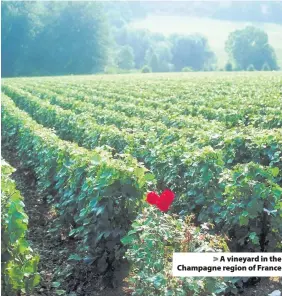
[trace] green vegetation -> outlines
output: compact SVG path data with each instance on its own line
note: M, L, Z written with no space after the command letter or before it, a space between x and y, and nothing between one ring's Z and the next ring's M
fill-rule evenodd
M216 71L224 68L228 59L234 66L234 70L246 70L249 65L253 63L255 69L261 71L266 62L271 70L277 70L281 64L281 46L279 42L281 33L280 25L258 23L250 26L246 23L229 23L225 25L224 21L205 19L186 18L184 24L174 19L164 20L162 25L155 24L159 33L153 32L154 28L140 29L134 24L156 10L154 5L149 9L146 3L105 3L100 2L52 3L37 1L33 2L2 2L2 73L4 77L31 76L104 73L111 74L140 72L144 66L148 65L153 72L179 72L184 68L188 67L195 71ZM178 2L168 15L174 15L181 6ZM167 23L176 27L172 31L165 32ZM153 25L155 19L162 16L153 16ZM184 6L183 12L189 13ZM218 11L222 11L222 7L217 7ZM164 4L164 9L171 6ZM213 33L208 29L212 27ZM226 42L226 53L224 48Z
M37 268L39 257L34 254L26 238L28 225L28 218L25 212L24 207L23 198L20 193L16 188L15 182L11 178L11 174L15 171L5 160L1 159L1 238L1 262L2 266L1 289L3 295L15 295L19 293L30 293L35 286L39 283L40 277L37 272Z
M233 68L232 63L228 62L229 63L226 63L225 67L225 71L229 71L228 72L233 70Z
M222 237L227 237L226 242L230 251L245 252L275 252L281 250L282 230L282 139L281 74L276 72L230 73L182 73L175 74L153 74L77 76L4 79L2 87L2 110L3 142L8 149L15 150L19 156L22 164L36 174L38 189L47 195L57 214L53 231L67 230L77 244L77 252L70 258L92 263L101 272L116 268L125 254L131 263L130 284L138 295L157 293L164 295L165 291L179 287L181 293L185 290L219 294L222 289L232 288L232 283L219 279L215 280L201 279L200 287L193 279L180 281L169 276L170 264L169 259L173 250L182 250L185 246L196 252L204 242L216 251L228 249ZM151 207L146 206L145 195L150 189L159 192L167 188L172 189L176 196L168 214L164 214ZM193 220L196 224L209 223L215 225L204 233L193 225ZM187 229L193 232L190 245L182 243ZM166 253L159 262L155 256L161 253ZM195 219L184 222L192 213ZM145 253L146 267L141 259ZM164 234L163 225L170 231ZM162 239L162 235L167 235L167 241ZM157 274L152 282L152 273ZM200 241L203 234L206 240Z
M133 69L135 65L134 58L134 53L132 47L128 46L125 46L121 47L120 51L118 54L118 67L122 69L128 70Z
M194 70L202 70L206 67L211 67L213 63L215 58L214 53L209 50L208 45L207 39L201 36L172 36L173 48L172 46L173 58L173 63L175 67L176 71L180 71L184 67L190 67Z
M209 295L212 293L219 294L233 287L232 283L222 278L180 278L171 276L172 264L172 252L227 252L228 248L225 241L221 237L209 235L206 231L192 225L188 216L186 220L176 219L169 215L161 213L158 209L149 208L139 215L133 225L132 229L122 241L128 248L126 255L132 265L132 270L128 277L128 282L136 295L173 295L171 296L187 295L187 293L194 293L191 295L200 295L204 294Z
M27 165L33 163L31 167L35 172L39 181L40 190L47 192L56 189L59 195L53 196L52 202L60 216L55 231L64 226L72 237L83 239L84 244L77 250L82 254L87 253L92 261L99 260L109 253L111 259L110 264L122 255L123 250L120 243L120 238L125 234L130 222L134 219L141 205L147 179L153 180L152 174L145 175L146 169L129 155L121 155L117 159L112 157L111 153L98 147L93 150L87 150L75 144L61 140L49 130L38 124L15 106L12 100L3 94L2 108L3 112L2 121L4 129L3 135L5 144L16 150L21 157L21 161ZM113 242L110 246L106 246L107 239ZM105 261L103 268L107 269L108 265Z
M228 53L231 60L233 60L237 68L244 70L248 68L250 71L250 63L252 66L252 68L260 70L266 62L271 70L277 70L277 62L274 49L269 45L268 40L268 35L263 31L251 26L249 26L242 30L237 30L230 34L226 43L226 50Z
M217 60L217 65L219 69L224 67L229 60L228 54L225 50L225 44L230 34L237 30L242 30L248 26L250 26L250 22L246 21L220 20L209 17L201 17L195 16L187 17L180 15L181 16L159 15L149 15L146 19L134 20L131 26L137 30L149 30L155 34L163 34L166 36L173 34L192 35L196 32L207 38L211 50L215 53ZM265 23L252 23L252 26L262 30L267 33L269 39L269 43L274 49L277 57L278 65L282 68L282 45L279 37L282 33L282 25L271 23Z
M107 58L108 38L106 21L100 4L87 2L62 3L22 2L1 3L2 11L2 72L2 76L28 76L51 75L78 74L102 72L106 64Z
M141 70L142 73L148 73L152 72L151 68L148 66L147 65L143 66L143 68Z
M2 143L5 159L15 155L15 163L20 169L16 174L21 190L32 198L25 204L36 207L29 232L23 199L12 178L13 168L2 159L2 212L1 217L2 293L9 296L34 294L87 295L110 286L122 288L118 282L126 277L132 295L154 295L167 296L236 294L243 285L237 278L178 278L171 275L172 255L173 251L192 252L279 252L282 248L282 107L281 96L282 74L277 72L282 65L281 26L282 4L277 2L202 2L143 1L91 2L5 1L1 3L2 29L2 105ZM42 260L32 250L33 243ZM32 178L29 185L26 176Z
M253 64L250 64L247 68L246 70L249 71L256 71L256 69Z
M269 63L264 63L261 70L264 71L271 71L271 69L269 65L267 64Z

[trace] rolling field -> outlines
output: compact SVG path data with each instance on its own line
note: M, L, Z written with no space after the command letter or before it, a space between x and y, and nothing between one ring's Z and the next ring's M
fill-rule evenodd
M246 252L254 251L271 252L281 251L282 227L282 73L199 73L49 77L4 79L2 85L2 133L3 149L17 154L22 166L32 170L36 176L38 190L47 196L49 202L57 210L53 230L66 229L69 236L78 241L77 254L85 254L103 271L119 262L124 253L136 240L121 240L131 228L131 224L146 205L145 193L152 190L160 192L167 188L175 192L175 199L168 213L183 216L193 215L196 226L210 221L214 226L210 234L228 237L228 246L231 251ZM266 210L274 212L267 215ZM138 244L142 247L142 239Z

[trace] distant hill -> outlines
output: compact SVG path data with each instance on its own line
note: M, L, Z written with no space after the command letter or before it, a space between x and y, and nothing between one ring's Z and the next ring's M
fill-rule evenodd
M128 2L129 8L132 12L133 17L143 17L149 14L183 16L206 17L216 19L234 21L257 22L268 22L282 24L282 1L184 1L146 1L142 2Z

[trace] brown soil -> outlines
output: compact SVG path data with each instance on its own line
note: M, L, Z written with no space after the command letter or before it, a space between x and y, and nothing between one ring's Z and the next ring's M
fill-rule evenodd
M43 197L37 192L35 179L31 173L23 169L20 162L16 159L16 155L7 154L4 150L2 156L12 165L17 169L13 176L18 187L25 199L26 211L29 217L29 229L28 238L34 251L40 255L39 272L42 279L40 284L31 296L55 296L59 295L80 296L127 296L131 295L122 279L115 288L111 288L107 280L107 276L102 276L98 274L90 267L81 263L74 263L67 260L70 254L75 253L75 241L69 238L63 233L53 233L48 231L52 228L52 223L54 219L54 214L51 207L45 202ZM276 289L282 291L282 278L263 278L256 285L244 289L243 296L266 296ZM59 283L59 287L53 287Z

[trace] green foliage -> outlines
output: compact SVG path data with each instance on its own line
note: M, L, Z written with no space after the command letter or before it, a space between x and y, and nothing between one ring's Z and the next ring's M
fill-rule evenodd
M2 159L1 162L1 210L1 235L2 239L1 242L2 284L2 293L5 295L14 295L20 292L30 293L40 280L40 276L37 272L37 267L39 259L39 256L34 254L26 238L28 223L28 218L24 210L24 206L23 199L19 192L16 188L15 183L11 178L11 175L14 170L11 166Z
M137 68L141 68L144 64L146 52L150 46L151 44L151 34L148 32L144 30L137 30L128 26L129 27L125 26L115 32L114 33L115 41L118 45L122 47L125 46L129 46L133 49L134 55L134 59L135 67Z
M118 240L127 230L143 205L143 194L148 188L160 191L168 187L176 193L176 199L170 209L171 213L193 213L198 222L213 222L217 232L223 231L230 236L230 250L235 251L239 250L275 251L280 238L275 234L281 222L275 192L281 189L282 173L282 120L280 98L281 76L277 73L227 73L214 75L194 73L189 75L175 74L144 75L96 76L24 79L5 79L2 87L4 102L4 131L8 125L4 139L8 139L8 147L16 147L25 164L37 172L40 188L47 189L56 187L58 192L53 201L61 217L60 225L70 226L70 235L80 239L87 252L91 254L86 262L95 262L96 255L104 259L106 255L97 248L113 252L107 244L115 230L120 234L116 239L117 250L114 255L117 260L123 252ZM248 226L239 223L246 223L246 212L252 199L260 200L260 196L252 192L252 183L257 183L277 209L276 216L267 216L266 225L271 225L273 232L268 228L264 230L261 220L265 212L254 215ZM257 173L246 173L248 181L236 180L231 176L238 170L245 174L245 170ZM262 170L271 172L264 178L256 178ZM83 260L83 252L69 260ZM28 113L21 112L12 104L11 100L21 109ZM259 220L257 228L253 226L255 218ZM31 118L44 126L35 125ZM105 182L100 180L100 174L104 176ZM116 210L113 215L112 200ZM240 219L239 208L244 214ZM243 199L237 203L237 195ZM275 208L267 204L269 211ZM94 168L89 160L93 158ZM93 205L95 212L89 212ZM236 232L236 239L231 239ZM245 245L236 244L243 241Z
M261 69L263 71L271 71L271 69L268 63L264 63Z
M253 64L250 64L247 68L246 70L249 71L256 71L256 70Z
M127 247L126 257L131 264L131 271L128 277L128 281L130 286L134 291L133 295L173 295L178 296L193 293L193 295L217 295L225 291L228 286L225 282L223 278L178 278L172 276L172 256L173 252L217 252L228 251L228 247L223 239L217 236L213 236L202 230L192 225L189 217L184 221L162 213L156 209L152 207L145 209L138 217L132 225L132 229L128 233L122 240Z
M224 163L222 156L222 152L218 150L215 150L211 147L205 147L196 151L186 153L185 156L184 165L190 169L184 172L185 179L179 182L178 186L183 186L183 190L181 190L184 194L180 196L177 206L180 211L184 209L188 212L192 212L197 214L197 220L204 222L214 218L217 214L222 197L222 193L223 187L218 182L219 177L223 169ZM184 190L185 187L189 189Z
M154 53L153 53L149 61L149 64L152 70L152 72L158 72L160 69L158 56Z
M229 71L228 72L233 70L233 68L232 63L228 62L229 63L226 63L225 67L225 71Z
M115 66L106 66L104 69L104 73L107 74L115 74L119 73L119 68Z
M100 4L92 2L60 3L45 3L35 2L17 3L1 3L3 23L2 32L2 55L4 63L2 66L2 76L28 76L74 74L81 74L101 72L106 64L108 45L108 35L107 26L102 9Z
M122 47L129 46L133 48L135 59L135 64L137 68L141 68L144 64L150 66L153 72L169 72L174 70L179 71L186 66L199 70L212 69L213 64L215 64L215 57L214 53L210 51L207 41L204 37L195 35L196 36L180 36L176 35L168 38L161 34L151 33L149 31L134 29L124 26L121 28L114 30L114 34L117 45Z
M223 208L220 213L220 217L223 221L223 231L227 231L232 239L232 249L245 252L277 252L281 250L282 232L282 226L281 222L282 214L282 188L274 182L279 173L278 167L271 168L267 168L251 162L250 163L237 165L231 171L227 171L222 174L222 178L220 182L226 182L224 195ZM274 211L271 215L265 210Z
M142 67L141 72L142 73L148 73L152 72L151 68L147 65L146 65Z
M161 69L160 64L159 58L155 51L151 48L147 50L145 57L145 63L151 68L152 72L160 72Z
M158 71L161 72L168 72L173 71L172 57L171 46L170 42L169 42L166 40L161 40L154 45L154 50L158 58Z
M193 69L190 67L183 67L181 71L182 72L193 72Z
M79 250L82 254L87 252L99 266L99 258L109 257L108 264L113 263L121 258L124 251L120 244L120 239L126 232L143 204L143 195L148 184L152 184L152 178L148 181L146 175L147 170L129 155L120 155L113 158L110 152L100 148L89 150L82 148L75 144L61 140L53 133L35 122L24 112L19 110L9 98L3 95L2 108L2 120L4 143L16 150L24 165L34 170L38 179L39 190L46 191L55 189L57 193L51 201L59 214L55 230L64 227L70 231L69 235L80 239L83 243L79 245ZM108 268L107 264L102 268ZM106 243L111 240L111 244Z
M134 60L134 53L132 47L128 46L123 46L120 50L118 54L118 64L119 68L127 70L133 69L135 65Z
M176 35L171 37L173 58L172 59L173 65L174 63L176 71L181 71L182 68L186 67L190 67L196 70L204 70L204 68L214 63L215 61L215 56L213 52L209 48L207 39L204 37L196 35L194 36L178 36Z
M163 34L134 28L130 22L136 19L145 17L149 11L156 11L155 5L143 3L102 3L92 2L66 3L31 2L15 3L2 2L2 72L5 77L101 73L106 68L106 73L125 73L134 68L141 70L144 65L150 65L153 72L167 72L178 71L187 66L199 71L215 71L216 58L209 48L206 39L200 36L174 36L167 37ZM254 64L255 68L260 70L265 62L269 63L270 70L278 69L274 50L268 43L264 45L257 36L263 36L258 30L253 34L250 29L247 34L241 34L242 41L231 42L232 60L237 69L246 70L249 64ZM175 3L172 8L169 3L162 3L162 8L157 9L161 11L170 11L170 15L178 12L191 14L187 8ZM222 7L210 7L205 7L203 14L222 19L226 17ZM226 8L230 13L233 9L237 11L236 17L243 17L246 12L244 6L239 8L233 3ZM279 5L274 9L268 11L267 17L275 12L274 19L278 18L281 8ZM236 62L238 53L239 58L248 60L243 67ZM199 14L198 8L191 4L190 10L195 12L195 16ZM252 8L256 7L256 11L251 14L261 14L261 9L254 4ZM121 70L112 68L119 64ZM128 46L132 51L124 50ZM239 53L243 47L244 53ZM238 42L240 46L234 46ZM149 53L153 48L153 54Z
M230 59L234 61L237 67L244 70L249 69L251 64L256 69L261 69L264 63L268 63L270 69L275 70L277 69L277 61L274 49L269 45L268 40L268 35L262 30L252 26L248 26L244 29L235 31L230 34L227 41L225 46L226 50L229 55Z

